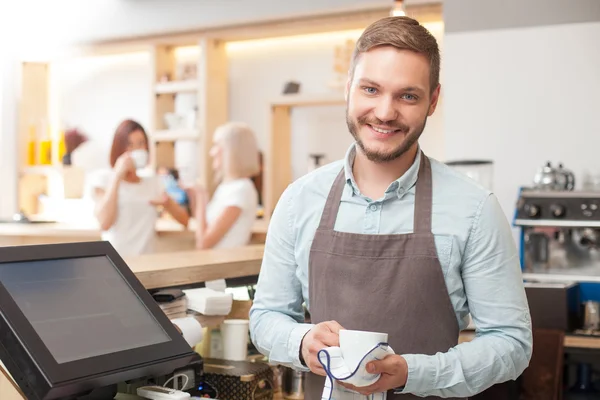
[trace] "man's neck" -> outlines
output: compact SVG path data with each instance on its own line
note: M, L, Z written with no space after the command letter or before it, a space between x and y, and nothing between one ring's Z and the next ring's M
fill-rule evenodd
M386 190L392 182L400 178L413 165L419 146L415 143L409 150L396 159L389 162L381 163L377 163L369 160L358 146L356 148L356 154L352 170L354 178L362 194L372 199L378 199L384 196Z

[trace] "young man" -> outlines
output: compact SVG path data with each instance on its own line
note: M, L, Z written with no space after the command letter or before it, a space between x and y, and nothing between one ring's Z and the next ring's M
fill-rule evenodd
M508 223L494 195L435 160L430 160L419 150L418 141L428 117L434 113L440 92L439 78L440 56L435 38L416 21L403 16L381 19L367 28L357 42L346 90L348 128L356 141L343 160L327 165L291 184L283 194L271 220L258 287L250 318L253 343L272 361L312 372L307 379L306 399L320 399L325 375L316 357L321 348L338 345L339 328L388 333L395 354L366 367L382 376L377 383L365 388L354 388L363 395L390 390L389 394L402 393L401 399L424 397L470 397L497 383L516 379L529 364L532 350L531 324L517 253ZM459 333L469 312L477 328L477 339L457 346ZM303 301L308 307L312 324L304 324Z

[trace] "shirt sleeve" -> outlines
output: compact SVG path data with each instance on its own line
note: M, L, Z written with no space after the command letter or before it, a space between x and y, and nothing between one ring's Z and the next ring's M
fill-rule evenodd
M263 259L254 300L250 313L250 328L252 341L260 352L268 357L271 362L306 371L309 371L300 361L299 357L301 341L306 333L311 329L313 325L303 323L304 317L302 286L296 275L297 267L294 250L295 234L293 227L294 213L294 195L292 186L285 191L278 202L271 219L266 241Z
M518 254L509 224L495 196L490 194L482 203L468 239L462 261L462 277L470 312L476 327L476 338L470 342L460 344L446 352L433 355L404 354L408 367L408 380L402 393L412 393L418 396L460 397L470 397L498 383L516 379L528 367L532 352L532 335L530 315L523 283Z

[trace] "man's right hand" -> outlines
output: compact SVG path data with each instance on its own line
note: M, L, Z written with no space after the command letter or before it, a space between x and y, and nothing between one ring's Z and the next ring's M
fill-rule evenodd
M323 376L327 376L322 366L318 360L318 352L324 348L334 346L339 346L339 333L340 329L344 329L340 324L335 321L327 321L315 325L304 337L301 344L301 353L306 366L314 373Z

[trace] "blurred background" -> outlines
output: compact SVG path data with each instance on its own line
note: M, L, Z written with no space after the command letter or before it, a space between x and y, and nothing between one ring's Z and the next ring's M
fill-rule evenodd
M300 1L260 0L64 0L42 1L26 0L2 5L0 143L1 183L0 216L7 218L22 210L27 215L41 214L55 220L91 217L86 181L94 171L109 167L108 156L114 130L123 119L135 119L149 134L151 166L177 168L182 185L212 182L208 153L214 128L227 121L243 121L254 130L264 161L261 201L269 214L285 185L319 165L341 158L351 140L344 122L343 84L353 43L370 21L401 11L420 20L438 38L442 52L442 96L439 108L429 120L420 144L428 155L441 161L485 160L491 187L499 198L508 219L512 219L520 186L531 185L536 172L549 161L555 166L560 163L575 174L577 188L600 175L596 152L600 145L596 94L600 88L600 6L597 0L507 0L502 2L475 0L429 1L358 0ZM71 168L64 168L65 132L76 129L88 139L73 152Z

